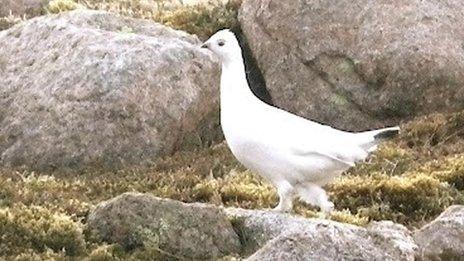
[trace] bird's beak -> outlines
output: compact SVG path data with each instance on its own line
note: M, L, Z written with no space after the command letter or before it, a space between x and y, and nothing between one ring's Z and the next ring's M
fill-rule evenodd
M201 48L205 48L208 49L209 48L209 44L205 42L205 44L204 42L201 46Z

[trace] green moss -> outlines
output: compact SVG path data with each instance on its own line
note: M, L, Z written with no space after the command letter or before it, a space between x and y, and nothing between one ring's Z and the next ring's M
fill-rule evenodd
M220 182L218 180L214 179L207 179L195 185L194 189L193 187L194 198L200 202L212 202L221 204L222 198L219 191Z
M363 176L368 175L374 172L380 172L391 176L396 175L402 174L407 170L413 168L416 164L415 157L411 151L407 149L404 149L400 146L394 141L392 142L387 142L379 146L378 150L369 157L366 161L347 171L344 175L356 175Z
M237 15L241 0L231 0L224 4L222 1L208 1L195 5L172 4L174 2L161 0L155 1L143 1L137 0L133 1L125 0L96 0L92 1L78 0L77 3L85 8L97 10L105 10L130 17L147 19L164 24L173 28L185 31L189 33L198 35L203 41L218 30L225 28L234 28L238 26ZM68 2L72 0L54 0ZM60 11L60 8L53 9Z
M430 175L434 177L443 182L447 182L448 184L461 191L464 191L464 154L460 154L453 157L446 158L442 160L435 160L430 162L420 169L422 171L426 173L430 173Z
M85 246L82 225L78 222L73 221L70 217L59 213L54 213L44 208L33 206L27 207L20 204L16 207L0 209L0 231L2 231L2 239L0 242L0 254L9 255L27 253L31 250L43 253L49 249L71 256L80 254L84 252Z
M460 197L460 192L456 191L447 184L427 174L419 173L408 173L401 176L389 176L381 174L374 174L368 177L345 177L330 185L330 193L331 197L336 203L337 208L346 208L362 217L366 217L372 220L378 220L387 219L406 224L411 224L425 220L435 216L442 212L447 207L454 203L456 199Z
M74 10L84 8L84 6L79 4L76 2L72 0L51 0L45 8L47 12L56 14L57 13Z
M171 11L161 13L158 21L167 25L168 26L194 34L198 35L202 39L206 39L220 29L229 28L236 28L238 25L237 17L238 9L241 5L241 1L230 1L224 5L219 0L216 4L212 5L203 4L205 5L187 6L181 6Z
M368 217L360 215L354 215L348 210L344 210L340 211L333 211L330 215L330 219L339 222L351 224L359 226L363 226L367 225L369 221Z
M65 254L61 252L57 253L51 250L48 250L44 252L38 252L34 250L30 249L26 249L28 250L25 250L21 253L15 256L10 256L5 258L6 260L25 261L38 261L47 260L62 261L67 260L67 259Z
M385 143L363 163L359 164L345 173L342 177L327 187L332 200L338 209L348 209L357 216L371 220L390 219L411 226L419 226L425 222L434 218L448 206L464 202L464 112L447 114L434 114L418 118L402 126L399 137L389 142Z
M45 12L54 14L77 9L81 9L104 10L129 17L146 19L161 23L176 29L183 30L189 33L198 35L200 39L205 40L218 30L225 28L238 28L238 23L237 16L238 10L241 4L241 0L231 0L224 4L221 0L205 1L196 5L185 5L166 0L145 1L141 0L52 0L44 9ZM0 30L6 29L23 20L17 17L9 16L7 17L0 17Z
M247 171L245 172L233 172L225 178L221 187L220 188L220 194L223 202L228 205L238 206L246 208L269 208L276 204L278 200L275 189L274 187L257 176Z
M98 245L93 249L91 251L87 259L89 261L104 261L121 260L120 257L121 257L123 252L122 248L118 245L114 244L110 245L104 243L100 245Z
M398 142L403 148L409 149L415 153L421 161L437 159L441 157L464 152L464 111L448 114L434 114L422 117L419 118L404 125Z
M236 261L241 260L243 259L233 256L225 256L223 257L218 259L218 261Z
M89 261L124 260L128 260L131 253L126 252L123 247L118 244L108 244L104 242L98 241L92 238L86 238L87 244L87 253L82 256L82 260Z

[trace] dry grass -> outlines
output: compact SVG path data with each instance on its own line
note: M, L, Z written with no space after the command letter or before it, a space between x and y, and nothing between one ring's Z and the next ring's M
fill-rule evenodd
M464 204L464 112L445 115L437 114L423 117L404 125L400 136L396 139L383 145L368 161L351 169L342 177L327 187L337 207L350 209L352 213L374 220L388 219L411 226L419 226L436 216L451 204Z
M72 0L53 0L48 3L48 4L45 8L45 9L48 13L52 13L54 14L62 12L85 8L84 6Z
M152 0L92 0L79 0L76 2L88 9L101 10L105 10L123 15L129 17L146 19L161 23L176 29L182 30L192 34L196 34L200 39L204 40L218 30L225 28L234 28L238 26L237 17L238 9L242 0L231 0L226 3L220 0L200 1L202 3L196 5L172 4L172 1ZM72 1L70 0L57 0L60 1Z
M7 29L18 23L19 23L25 20L25 17L16 16L16 15L11 14L9 15L4 17L0 17L0 31L3 30Z
M182 4L183 1L143 0L51 0L42 12L54 14L79 9L103 10L129 17L151 20L156 22L161 23L176 29L183 30L192 34L196 34L200 39L205 40L217 30L227 28L235 28L238 26L237 15L241 0L232 0L225 2L220 0L198 1L198 4L190 5ZM10 15L9 17L0 17L0 30L6 29L24 20Z

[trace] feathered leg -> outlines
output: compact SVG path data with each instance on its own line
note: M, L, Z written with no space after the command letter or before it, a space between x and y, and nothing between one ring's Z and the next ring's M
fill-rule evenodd
M279 204L273 209L274 211L283 212L290 212L292 209L292 204L294 193L294 189L292 185L288 182L286 181L282 181L275 184L279 195Z
M329 200L326 191L319 186L312 183L306 183L301 185L300 185L296 188L299 196L302 200L309 204L314 205L320 207L321 211L325 213L329 213L333 210L334 206L334 204L330 201Z

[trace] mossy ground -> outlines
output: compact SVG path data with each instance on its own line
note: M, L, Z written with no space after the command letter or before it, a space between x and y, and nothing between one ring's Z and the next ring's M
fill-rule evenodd
M151 168L140 170L135 169L111 173L84 173L78 176L27 172L2 169L0 173L0 229L3 233L0 248L3 258L17 257L21 260L53 258L73 256L90 260L134 259L153 254L148 250L140 249L127 254L118 246L105 244L89 237L85 231L85 221L88 211L99 202L129 191L145 192L186 202L207 202L220 205L262 209L274 207L278 200L275 190L270 184L246 170L235 160L225 144L221 143L211 147L183 152L158 160ZM464 202L464 112L446 115L440 114L423 117L402 126L402 132L398 138L385 143L365 162L357 165L326 188L337 209L330 218L334 220L362 225L372 220L389 219L415 228L434 218L449 205ZM315 208L296 201L295 212L306 217L315 217L320 215Z

